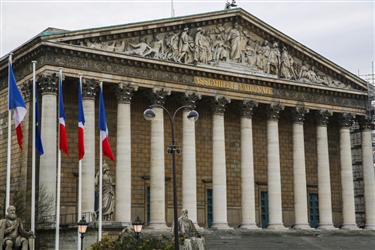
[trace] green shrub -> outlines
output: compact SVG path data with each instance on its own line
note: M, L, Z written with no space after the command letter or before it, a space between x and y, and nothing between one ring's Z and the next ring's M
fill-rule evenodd
M118 237L117 239L113 240L107 237L105 237L99 242L91 246L91 250L137 250L135 249L142 250L174 250L174 243L172 237L164 235L157 236L146 234L141 234L138 240L135 233L133 230L125 229Z

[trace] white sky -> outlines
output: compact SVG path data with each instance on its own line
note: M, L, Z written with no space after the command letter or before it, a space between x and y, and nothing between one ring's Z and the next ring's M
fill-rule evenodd
M239 6L274 27L353 73L367 74L371 72L371 61L374 61L375 48L375 7L374 0L368 1L338 1L332 0L298 1L294 0L282 1L256 1L236 0ZM79 1L69 0L62 1L54 0L42 0L38 1L28 0L0 0L0 46L0 58L22 44L46 28L51 27L72 30L129 23L171 17L171 0L150 0L146 1L138 0L129 1L119 0L83 0ZM187 15L219 10L223 10L226 0L174 0L174 7L176 16Z

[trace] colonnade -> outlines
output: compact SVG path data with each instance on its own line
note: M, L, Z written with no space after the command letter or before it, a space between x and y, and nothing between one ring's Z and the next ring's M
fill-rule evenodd
M131 224L131 136L131 99L136 87L126 83L117 85L116 95L118 101L117 112L116 193L116 205L115 220L124 224ZM213 227L219 229L229 229L227 214L227 195L224 109L231 100L223 96L217 96L213 98L212 121L212 178L213 200ZM150 227L156 229L166 229L165 198L164 120L162 108L154 108L157 117L151 122L150 183ZM268 107L267 130L267 175L269 206L269 229L284 229L283 217L280 164L279 115L285 107L277 103L271 103ZM251 100L242 100L241 129L241 194L242 228L257 229L255 210L255 194L252 117L253 109L257 107L257 103ZM42 102L42 137L45 147L45 153L40 162L40 187L44 187L54 198L56 173L54 166L56 162L56 81L47 75L41 82ZM295 228L309 229L307 198L304 135L304 117L308 110L301 106L293 107L293 165ZM329 117L333 114L326 110L316 110L317 160L319 211L319 224L321 229L333 229L329 154L327 130ZM86 80L83 85L83 102L86 119L85 132L86 153L83 163L83 193L82 207L83 211L94 211L95 170L95 81ZM182 206L189 210L189 217L197 225L197 191L195 123L187 119L184 110L182 121ZM340 115L340 148L343 213L343 228L356 230L353 180L350 138L350 127L354 118L349 114L345 113ZM370 122L363 119L362 126L362 142L366 219L366 228L375 230L375 184ZM153 103L162 105L170 92L162 88L152 90ZM194 108L201 95L196 93L185 93L185 102Z

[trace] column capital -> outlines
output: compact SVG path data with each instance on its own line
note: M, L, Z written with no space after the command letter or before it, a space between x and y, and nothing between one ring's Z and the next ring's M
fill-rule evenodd
M134 91L136 91L138 90L138 86L136 86L133 84L129 82L120 82L116 87L115 92L117 99L118 103L129 104L131 103L131 101Z
M242 104L241 115L243 117L250 119L252 118L254 108L258 106L258 103L254 101L247 99L245 100L244 100Z
M223 96L215 96L214 101L212 105L213 110L214 114L220 115L224 115L226 106L228 104L231 102L230 98Z
M197 108L196 107L196 102L201 99L201 94L200 94L196 92L186 92L184 95L184 105L188 105L189 106L193 109Z
M279 103L271 103L269 107L268 108L268 113L267 111L268 119L271 120L278 120L280 115L280 113L283 109L284 111L284 106Z
M37 81L40 88L40 93L43 95L47 94L51 94L55 95L57 94L58 84L58 75L55 73L51 73L47 72L49 73L43 73L43 74L39 76L38 81Z
M23 95L25 102L27 102L31 101L32 97L32 82L31 80L27 80L23 83L22 83L21 87L21 91Z
M340 124L342 128L350 128L353 124L355 116L354 116L350 113L342 113L340 116Z
M82 84L82 98L84 99L95 100L96 95L99 85L99 81L95 79L83 79Z
M327 126L329 119L330 116L332 116L332 111L324 110L319 110L317 113L317 122L319 126Z
M303 105L299 105L294 108L296 109L293 109L293 115L294 123L296 123L303 124L305 119L305 114L309 113L309 109L306 109Z
M152 93L152 102L153 104L164 105L166 100L166 97L170 95L171 93L171 91L167 89L163 88L153 88Z
M370 130L374 129L374 123L371 117L372 116L365 115L367 116L360 116L359 119L359 123L362 131L363 130Z

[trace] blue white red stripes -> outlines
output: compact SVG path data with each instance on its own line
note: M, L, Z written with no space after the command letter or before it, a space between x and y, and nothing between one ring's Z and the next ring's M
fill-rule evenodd
M59 84L59 149L68 155L68 145L66 133L65 118L66 120L65 115L63 101L62 84L62 80L60 75Z
M79 160L83 159L85 153L84 140L84 129L85 119L83 107L82 96L82 83L80 78L80 81L78 91L78 158Z
M102 85L100 89L99 102L99 124L98 124L100 131L100 137L102 145L103 155L107 156L109 158L114 162L115 158L112 152L109 142L108 130L106 120L106 116L104 102Z
M21 124L27 112L25 103L19 90L17 86L13 70L13 67L11 63L9 63L8 89L9 93L8 95L9 101L8 99L9 110L13 110L13 115L15 122L16 131L17 139L19 146L22 150L23 146L23 137L22 128Z

